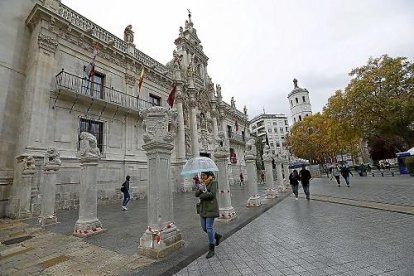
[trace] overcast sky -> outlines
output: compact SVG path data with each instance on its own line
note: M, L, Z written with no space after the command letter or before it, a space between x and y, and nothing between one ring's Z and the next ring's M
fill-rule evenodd
M209 57L208 71L214 82L221 84L224 100L230 102L231 96L235 97L237 107L241 110L246 104L250 118L263 113L263 107L266 113L284 113L290 118L290 112L287 95L293 88L293 78L297 78L299 86L309 89L313 112L321 111L330 95L337 89L343 89L349 81L348 73L352 68L366 64L369 56L378 57L383 54L394 56L405 56L412 60L414 56L414 0L280 0L211 0L207 1L195 0L151 0L147 1L125 0L120 1L104 0L62 0L63 3L117 36L123 39L123 30L129 23L133 26L136 47L153 58L164 64L172 59L172 52L175 48L174 41L178 36L179 26L183 26L187 16L187 9L191 9L193 22L203 46L205 54Z

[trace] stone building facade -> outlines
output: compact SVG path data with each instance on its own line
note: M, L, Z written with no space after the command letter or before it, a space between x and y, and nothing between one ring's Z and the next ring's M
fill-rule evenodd
M18 196L22 177L23 165L20 161L32 155L36 170L32 186L38 189L42 184L43 159L47 148L55 148L60 154L62 162L57 179L56 204L58 209L77 208L79 199L80 164L78 155L80 133L86 131L95 135L101 155L98 171L98 198L103 199L114 199L120 197L120 185L127 174L131 176L131 191L133 197L145 197L148 184L148 161L143 149L143 122L139 112L153 105L168 106L167 100L174 87L175 99L173 106L178 112L178 126L175 147L171 159L173 190L186 190L186 182L190 181L181 177L179 173L186 159L199 155L212 157L219 131L224 131L226 135L225 144L229 151L229 163L241 170L244 166L243 155L245 144L249 135L247 110L240 111L236 108L234 98L230 104L222 100L221 85L213 83L207 69L209 59L204 53L190 14L184 27L180 27L171 61L164 65L137 49L134 44L134 34L131 25L125 28L124 39L120 39L71 9L57 0L9 0L6 9L0 10L0 53L1 57L0 70L0 155L0 216L6 215L9 198ZM144 81L140 90L137 83L144 68Z

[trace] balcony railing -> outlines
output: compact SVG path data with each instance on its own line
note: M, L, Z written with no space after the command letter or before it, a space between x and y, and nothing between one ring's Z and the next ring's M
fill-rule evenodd
M230 140L241 143L245 143L246 141L245 135L244 137L243 135L233 132L228 132L228 136Z
M144 100L117 90L112 87L108 87L100 83L91 81L86 77L80 77L64 71L63 70L58 74L56 76L56 80L57 88L66 90L74 93L83 95L90 98L99 99L107 103L108 103L125 108L130 109L137 111L143 110L153 106L154 104L150 102Z

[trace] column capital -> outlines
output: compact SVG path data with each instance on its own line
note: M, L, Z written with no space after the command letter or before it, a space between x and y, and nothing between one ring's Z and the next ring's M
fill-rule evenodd
M140 114L143 119L143 127L145 131L143 138L145 145L155 144L159 145L166 144L173 144L176 134L177 128L177 124L176 120L178 113L175 109L169 110L163 107L155 106L140 112Z
M55 148L48 148L45 154L44 159L44 166L43 170L46 171L58 171L61 165L60 154Z

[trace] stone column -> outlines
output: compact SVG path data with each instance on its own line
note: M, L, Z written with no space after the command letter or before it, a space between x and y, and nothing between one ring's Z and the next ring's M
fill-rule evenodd
M79 217L75 224L73 235L80 237L85 237L105 231L100 221L97 217L97 168L100 157L100 153L97 144L96 137L87 132L82 132L80 136L80 149L79 153L81 166L80 184L79 203Z
M282 160L279 155L274 158L275 162L276 168L276 174L277 188L281 191L286 191L286 187L284 186L283 179L282 168L281 163L282 165Z
M257 179L256 156L256 148L254 139L250 139L246 144L245 160L247 172L247 177L248 189L250 197L247 202L247 207L255 207L261 205L261 199L258 194Z
M235 182L234 178L233 173L232 163L228 161L228 155L227 157L227 164L228 172L227 170L228 176L228 177L230 185L233 185Z
M178 125L177 144L178 148L177 155L177 161L179 161L184 162L186 158L185 147L185 131L184 118L183 109L182 86L182 82L177 82L176 87L177 91L177 95L175 99L175 106L177 110L178 116Z
M31 210L30 206L31 198L31 188L35 172L35 167L34 160L33 156L29 155L30 156L21 156L17 158L17 164L23 162L23 169L20 181L16 181L13 185L17 185L14 187L12 186L9 202L8 217L18 219L27 218L31 216Z
M39 218L39 223L43 226L50 224L57 223L57 218L55 213L56 191L56 183L57 173L61 165L60 155L58 151L53 148L49 148L46 153L44 158L43 179L41 186L41 212Z
M148 225L147 229L140 239L139 252L141 254L155 258L162 258L181 247L184 243L181 232L176 226L173 221L173 197L170 178L170 160L176 133L176 126L175 119L177 116L177 112L173 110L168 110L162 107L152 107L140 113L144 121L144 126L145 134L143 135L144 143L143 148L146 152L148 159L149 178L148 189L147 209L148 215Z
M289 173L289 160L285 157L282 162L283 166L284 174L285 176L284 181L285 185L287 188L288 189L290 188Z
M220 131L218 135L218 141L219 143L216 147L214 154L215 159L219 170L217 174L218 187L217 194L218 201L219 207L219 217L216 221L225 222L229 222L236 218L236 213L234 209L231 204L231 193L228 179L227 164L228 150L224 146L223 140L225 139L224 132Z
M199 145L198 138L197 119L196 117L197 113L197 109L195 95L194 96L195 91L190 91L191 99L191 120L192 142L192 152L194 157L200 156L199 155ZM189 90L195 90L193 87L193 89L189 88Z
M273 175L272 156L270 149L268 145L266 145L264 151L263 158L265 170L265 176L267 188L266 191L266 197L267 199L272 198L276 198L277 196L277 192L274 183Z

